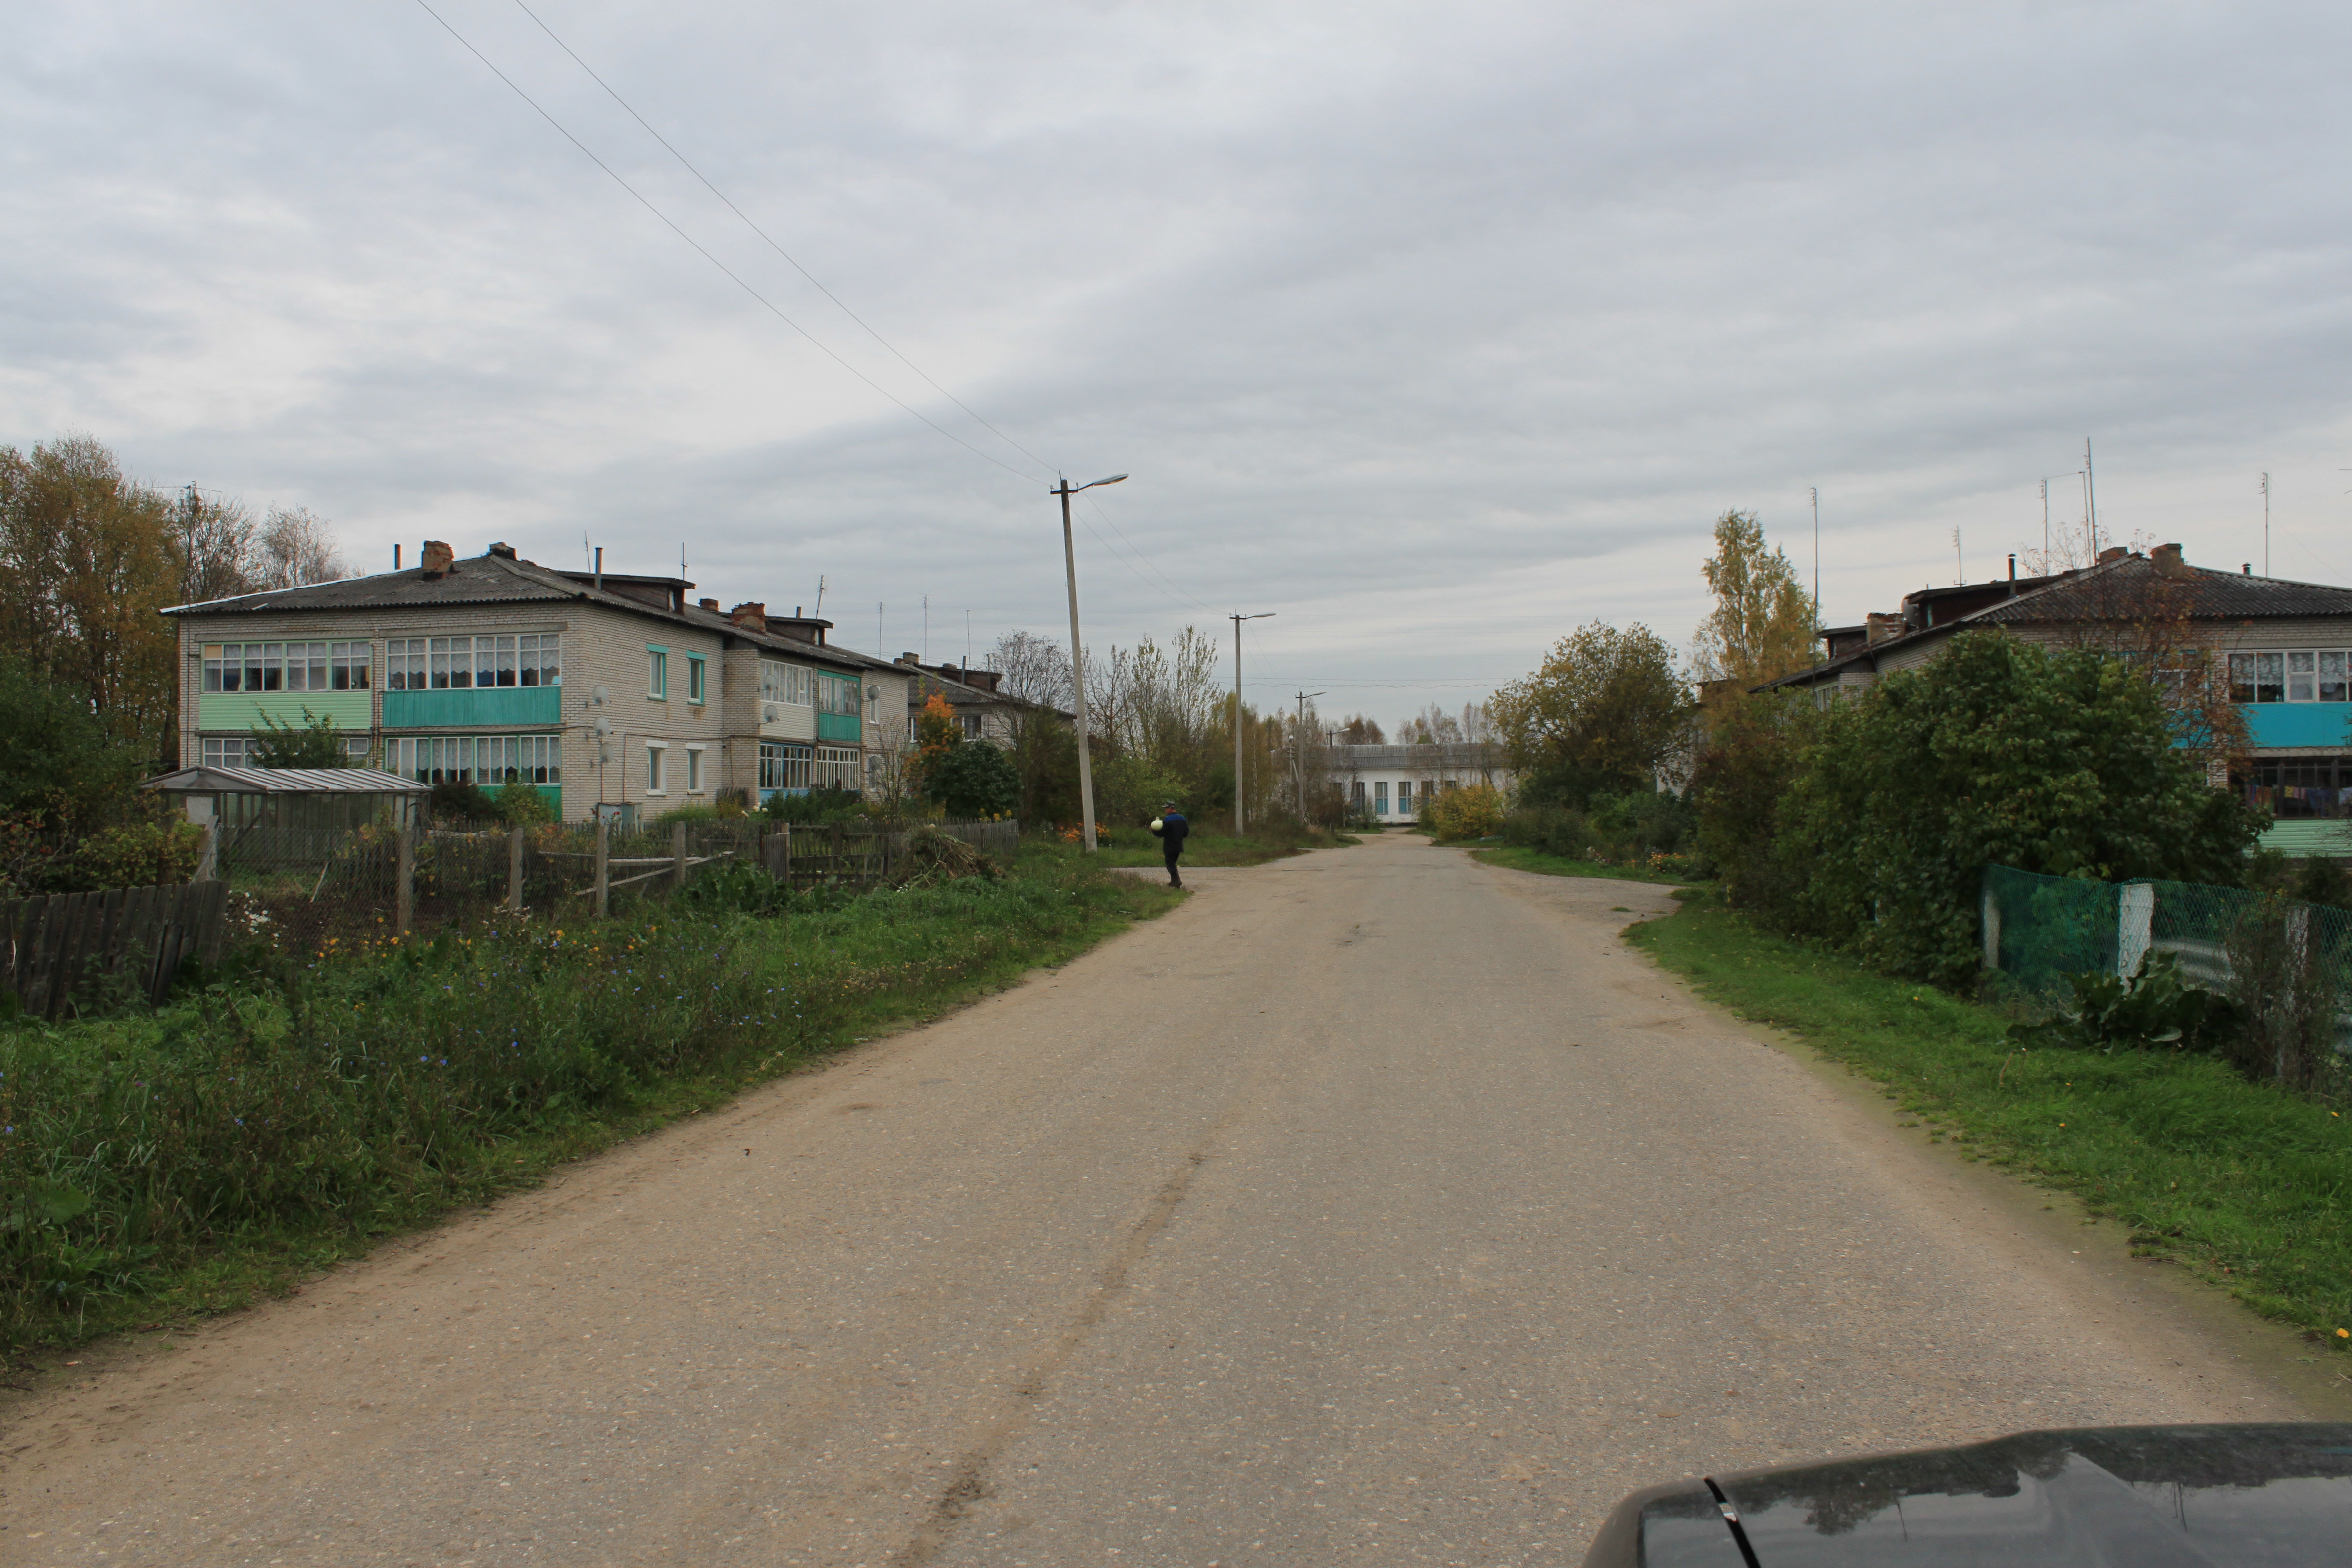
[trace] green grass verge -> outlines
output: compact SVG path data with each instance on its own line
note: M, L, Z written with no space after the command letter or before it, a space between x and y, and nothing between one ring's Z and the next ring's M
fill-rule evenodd
M395 1235L536 1182L550 1167L716 1104L824 1054L1010 984L1032 966L1062 963L1184 896L1052 853L1024 852L1009 877L864 895L791 894L780 919L697 904L646 902L605 923L490 922L473 931L298 965L276 960L164 1007L56 1026L18 1019L0 1028L0 1348L75 1343L95 1335L236 1307Z
M1660 874L1636 868L1601 864L1570 858L1524 847L1507 846L1470 850L1473 858L1507 868L1556 876L1622 879L1659 885L1684 886L1692 879Z
M2344 1218L2352 1194L2352 1120L2338 1108L2246 1080L2215 1058L2166 1050L2102 1052L2040 1047L2021 1051L2005 1037L2006 1015L1769 934L1709 894L1699 894L1675 914L1630 927L1629 941L1738 1016L1783 1029L1874 1079L1938 1142L2076 1196L2090 1213L2123 1223L2137 1254L2174 1259L2264 1315L2297 1325L2340 1352L2352 1343L2352 1228Z

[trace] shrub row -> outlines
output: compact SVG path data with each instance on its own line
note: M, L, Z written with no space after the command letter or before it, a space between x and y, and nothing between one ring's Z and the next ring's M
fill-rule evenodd
M295 964L266 955L164 1008L56 1026L19 1020L0 1031L0 1345L68 1332L93 1303L154 1290L211 1253L313 1235L363 1237L397 1229L511 1182L520 1146L639 1111L687 1082L747 1082L962 984L1089 940L1128 914L1160 906L1158 891L1045 856L1003 881L976 878L866 895L795 894L761 906L782 920L740 912L740 889L598 926L509 922Z

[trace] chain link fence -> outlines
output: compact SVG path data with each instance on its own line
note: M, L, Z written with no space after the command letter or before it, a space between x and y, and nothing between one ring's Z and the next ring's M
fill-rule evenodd
M1980 921L1984 968L2000 974L2009 992L2048 1012L2064 1006L2073 975L2099 971L2127 978L2139 975L2150 955L2166 954L2178 965L2181 979L2232 998L2248 1022L2242 1052L2249 1064L2284 1080L2305 1080L2352 1056L2352 1017L2344 1007L2352 995L2352 913L2271 892L2144 879L2114 883L2042 875L1992 866L1982 874Z

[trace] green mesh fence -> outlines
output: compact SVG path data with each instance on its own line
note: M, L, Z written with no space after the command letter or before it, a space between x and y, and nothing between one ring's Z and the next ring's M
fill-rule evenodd
M2342 1011L2352 996L2352 913L2238 889L2151 879L2112 883L2045 876L2004 867L1988 867L1982 877L1980 915L1984 965L2000 972L2015 989L2056 1005L2068 994L2067 976L2090 970L2133 975L2149 952L2170 954L2186 980L2233 996L2261 1016L2294 1007L2336 1015L2336 1047L2352 1046L2352 1017Z

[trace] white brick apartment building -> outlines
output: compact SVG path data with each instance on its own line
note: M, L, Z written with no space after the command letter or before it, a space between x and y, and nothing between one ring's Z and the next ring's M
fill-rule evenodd
M827 643L828 622L686 597L695 584L681 579L557 571L519 558L504 544L459 561L446 544L427 542L418 568L169 609L179 627L182 763L238 763L262 719L300 725L307 715L331 719L377 766L426 782L530 783L567 821L588 818L601 807L652 814L737 789L749 800L835 785L860 791L895 773L902 752L908 670Z
M1412 821L1422 802L1436 791L1472 783L1487 783L1507 790L1516 779L1497 746L1475 743L1396 745L1339 745L1329 748L1329 778L1348 801L1352 814L1388 823Z

